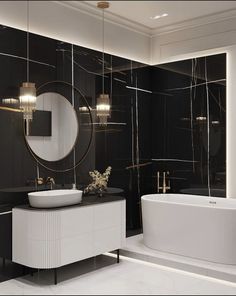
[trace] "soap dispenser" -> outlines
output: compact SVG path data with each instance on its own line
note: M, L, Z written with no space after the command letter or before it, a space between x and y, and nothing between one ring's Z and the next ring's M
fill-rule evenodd
M72 190L77 190L76 184L74 182L72 185Z

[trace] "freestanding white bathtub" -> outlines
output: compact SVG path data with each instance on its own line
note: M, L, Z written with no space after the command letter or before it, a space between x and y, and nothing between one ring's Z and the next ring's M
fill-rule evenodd
M210 197L178 194L151 194L142 196L142 207L144 243L147 247L161 251L223 264L236 264L236 200L232 199L226 199Z

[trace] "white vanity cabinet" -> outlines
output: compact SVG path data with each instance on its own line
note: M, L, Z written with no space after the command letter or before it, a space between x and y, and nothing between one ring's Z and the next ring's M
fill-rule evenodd
M124 199L115 200L115 201L85 205L46 210L34 209L26 206L18 207L13 209L13 261L32 268L45 269L57 268L62 266L107 252L119 249L125 245L126 229L125 217L126 213Z

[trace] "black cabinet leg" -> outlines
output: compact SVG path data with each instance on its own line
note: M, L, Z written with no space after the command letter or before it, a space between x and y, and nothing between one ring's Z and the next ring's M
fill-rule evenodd
M34 274L34 269L32 268L30 268L30 274L33 278Z
M2 264L3 270L5 268L6 264L6 259L4 258L2 258Z
M120 261L120 257L119 259L120 253L119 249L117 249L117 263L121 262Z
M27 275L26 266L24 266L22 267L23 271L24 272L22 272L25 277L26 273Z
M57 285L57 268L55 268L54 271L54 284Z

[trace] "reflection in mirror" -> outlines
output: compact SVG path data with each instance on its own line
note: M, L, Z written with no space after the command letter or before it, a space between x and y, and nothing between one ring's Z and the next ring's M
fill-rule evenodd
M71 151L76 143L79 129L77 115L71 103L63 96L57 93L51 92L40 94L37 98L36 110L34 115L34 119L31 123L29 136L25 136L29 146L36 156L47 161L58 161L66 157Z

